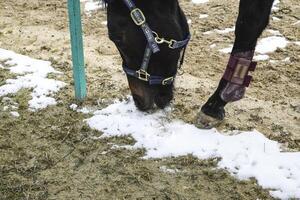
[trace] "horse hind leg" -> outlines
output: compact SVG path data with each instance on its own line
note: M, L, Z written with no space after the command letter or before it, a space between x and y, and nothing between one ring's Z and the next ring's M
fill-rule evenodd
M268 24L269 22L269 18L272 6L274 0L241 0L239 7L239 14L236 22L235 39L234 46L231 53L231 57L235 57L238 59L245 59L252 62L253 57L256 44L259 37ZM200 112L197 117L196 124L201 128L209 128L213 127L217 125L224 119L225 115L225 107L227 103L239 100L243 98L245 93L246 89L245 85L241 85L232 83L227 79L223 76L219 83L217 90L214 93L202 107Z

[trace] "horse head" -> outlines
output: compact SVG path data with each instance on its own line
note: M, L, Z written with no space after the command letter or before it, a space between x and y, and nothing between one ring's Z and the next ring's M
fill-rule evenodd
M179 65L181 64L182 54L185 49L185 43L181 47L179 41L188 41L189 34L189 30L186 18L179 5L178 0L142 0L138 1L128 0L105 0L107 9L108 27L109 38L114 42L121 56L123 63L123 68L127 75L129 87L136 105L139 109L144 111L152 108L154 103L160 108L164 108L173 98L174 79ZM150 38L155 38L154 50L149 42ZM146 24L150 29L143 27ZM176 46L181 48L171 48ZM157 44L157 53L155 50ZM131 9L132 3L134 7Z

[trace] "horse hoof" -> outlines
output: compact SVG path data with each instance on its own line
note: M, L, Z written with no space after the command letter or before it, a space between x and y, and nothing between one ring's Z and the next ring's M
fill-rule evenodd
M207 115L201 111L200 111L197 117L196 122L196 126L201 129L210 129L214 127L219 126L222 122L224 120L217 119L212 117L208 115Z

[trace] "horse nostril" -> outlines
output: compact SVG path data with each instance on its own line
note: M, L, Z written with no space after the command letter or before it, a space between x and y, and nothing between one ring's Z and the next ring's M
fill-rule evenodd
M139 110L144 111L146 111L152 108L153 106L153 100L140 97L140 96L133 94L132 95L133 99L135 103L135 104Z

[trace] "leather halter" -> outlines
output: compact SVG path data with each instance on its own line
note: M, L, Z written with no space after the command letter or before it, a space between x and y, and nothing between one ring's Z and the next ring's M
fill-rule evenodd
M143 61L139 70L133 70L129 68L123 62L123 70L127 75L132 76L141 80L147 82L151 85L169 85L173 83L175 79L176 74L170 77L166 77L158 76L151 75L147 72L151 56L153 53L157 53L160 51L159 44L167 43L170 49L175 49L184 48L183 53L181 59L180 66L183 62L183 56L186 47L191 37L189 33L185 40L179 41L173 39L167 40L164 38L160 38L156 32L152 31L148 24L147 25L146 19L142 11L138 8L137 8L132 0L122 0L126 5L130 11L131 18L136 25L140 27L143 31L147 41L147 45L144 54Z

